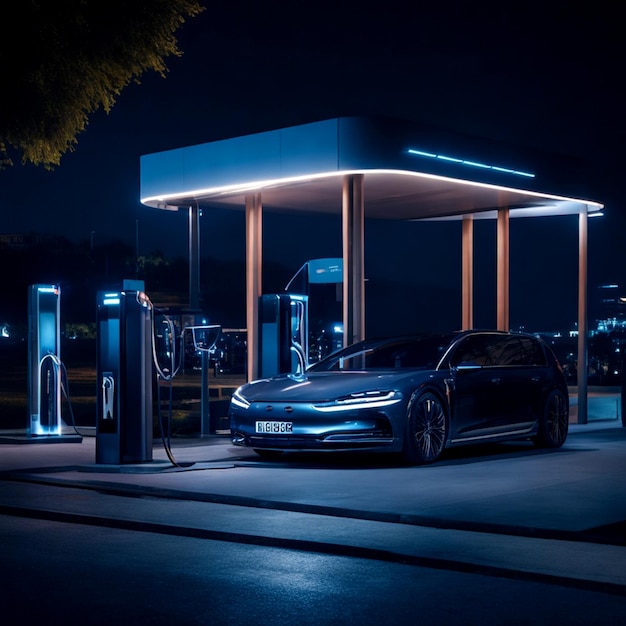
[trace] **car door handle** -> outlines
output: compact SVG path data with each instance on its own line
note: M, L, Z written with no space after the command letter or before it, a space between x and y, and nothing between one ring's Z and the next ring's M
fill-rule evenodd
M500 378L492 378L491 381L494 384L500 384L501 380Z
M541 378L537 376L535 376L531 378L531 381L535 383L540 382Z

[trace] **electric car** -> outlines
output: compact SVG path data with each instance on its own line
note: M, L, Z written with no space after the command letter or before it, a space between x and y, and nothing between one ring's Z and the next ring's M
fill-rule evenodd
M235 445L249 447L261 456L277 456L285 451L378 451L401 454L406 462L414 466L438 461L446 447L516 439L530 439L538 446L552 448L562 447L568 434L569 411L568 390L560 364L549 346L533 335L495 331L460 331L447 333L362 341L331 354L299 375L290 374L252 381L238 388L231 399L229 415L232 441Z

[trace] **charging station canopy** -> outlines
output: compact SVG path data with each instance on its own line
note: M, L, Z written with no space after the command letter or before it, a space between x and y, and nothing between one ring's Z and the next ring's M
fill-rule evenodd
M589 199L589 190L585 185L584 163L412 123L384 118L344 117L201 144L142 156L140 166L141 203L155 208L168 209L199 205L203 208L219 207L243 210L247 195L263 191L263 210L336 214L342 212L342 181L346 174L364 173L365 218L400 220L458 217L470 213L493 217L497 208L508 207L511 217L533 215L559 215L578 212L582 203L592 212L602 205Z
M227 208L246 211L248 326L248 376L255 377L257 308L251 303L261 295L261 228L263 211L342 215L343 232L344 344L364 338L364 315L363 220L463 220L462 327L472 328L472 221L477 218L498 220L497 290L498 328L508 331L508 231L510 218L543 216L578 215L581 233L579 295L582 300L586 291L586 217L600 211L604 205L594 200L586 179L584 162L397 119L358 116L335 118L141 156L140 171L141 203L165 210ZM587 335L586 305L579 307L578 333ZM586 362L586 345L579 344L579 362Z

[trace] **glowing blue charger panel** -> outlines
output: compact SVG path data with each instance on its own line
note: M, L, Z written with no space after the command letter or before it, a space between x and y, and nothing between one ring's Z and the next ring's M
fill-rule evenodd
M339 283L343 282L343 258L323 258L321 259L308 260L308 277L309 283Z
M28 304L28 321L29 327L28 344L28 367L29 371L28 384L29 423L27 429L28 435L38 436L43 435L60 435L62 430L61 409L60 310L60 285L39 285L30 285Z

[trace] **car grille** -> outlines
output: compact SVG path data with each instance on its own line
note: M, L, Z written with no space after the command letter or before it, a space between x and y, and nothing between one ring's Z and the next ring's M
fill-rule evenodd
M374 433L370 432L364 433L336 433L323 437L289 436L271 437L243 436L247 445L254 448L287 449L326 449L365 448L380 445L387 445L393 443L393 438L390 433ZM242 436L239 432L234 436Z

